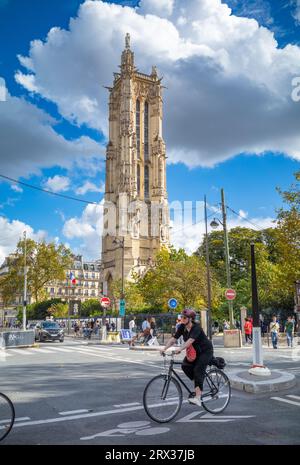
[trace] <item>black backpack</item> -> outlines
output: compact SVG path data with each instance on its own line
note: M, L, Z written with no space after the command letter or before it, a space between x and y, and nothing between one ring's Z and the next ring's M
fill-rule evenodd
M211 361L211 365L215 366L220 369L224 369L226 365L226 363L224 359L225 358L219 357L213 357Z

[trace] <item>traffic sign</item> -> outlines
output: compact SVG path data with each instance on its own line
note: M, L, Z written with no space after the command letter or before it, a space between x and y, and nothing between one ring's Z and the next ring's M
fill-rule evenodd
M169 298L168 304L169 308L174 309L177 307L178 303L176 299L175 298L171 298L170 300Z
M111 306L110 305L110 299L107 297L102 297L100 301L101 305L106 308L107 307Z
M227 289L225 292L225 296L227 300L234 300L236 297L236 291L233 289Z
M120 299L119 310L119 315L121 316L125 316L125 299Z

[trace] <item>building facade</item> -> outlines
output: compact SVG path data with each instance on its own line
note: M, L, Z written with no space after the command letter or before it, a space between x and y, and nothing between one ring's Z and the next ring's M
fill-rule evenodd
M79 300L83 302L90 299L100 299L102 295L102 290L100 278L101 264L101 260L91 261L84 260L82 256L74 256L72 267L65 271L65 281L55 281L45 287L46 295L46 299L58 298L67 303L71 300ZM2 296L0 291L0 326L3 326L4 321L9 322L15 320L18 312L17 309L23 306L23 293L17 293L12 301L8 303L4 303ZM3 263L0 267L0 277L6 275L9 271L11 264L15 258L12 253L10 256L6 257ZM27 305L35 302L29 291L27 294ZM76 282L72 284L71 276L74 276Z
M163 105L161 80L158 76L156 68L152 66L152 71L149 75L141 73L135 68L134 55L130 48L130 37L127 33L125 41L125 49L122 53L120 71L114 74L113 87L109 87L109 140L106 153L106 179L102 247L102 275L103 291L105 295L110 295L112 281L119 278L131 279L132 270L141 275L155 259L156 253L164 246L169 247L169 218L166 179L166 149L162 135Z
M64 281L54 283L47 286L46 290L49 298L59 298L63 301L68 302L71 300L79 300L83 302L89 299L99 299L102 294L102 290L100 280L101 262L100 260L92 261L85 261L82 256L75 256L71 269L66 270L66 276ZM75 283L72 283L72 275L75 279Z

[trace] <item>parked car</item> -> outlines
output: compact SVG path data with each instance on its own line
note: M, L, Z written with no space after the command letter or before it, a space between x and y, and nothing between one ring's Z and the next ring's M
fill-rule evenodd
M57 322L49 321L44 321L35 325L35 339L40 341L40 342L48 340L59 340L59 342L63 342L64 340L64 330L59 326Z

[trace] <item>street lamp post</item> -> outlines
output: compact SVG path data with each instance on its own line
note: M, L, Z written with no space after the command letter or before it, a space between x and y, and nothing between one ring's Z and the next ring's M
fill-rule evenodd
M121 275L121 301L123 301L125 297L124 288L124 257L125 241L125 237L123 237L122 240L116 239L113 240L113 243L118 245L122 248L122 252Z
M26 315L27 297L27 260L26 256L27 252L26 233L26 231L24 231L24 284L23 303L23 329L25 332L26 328Z
M209 252L208 235L207 214L207 209L206 196L204 196L205 221L206 235L206 259L207 281L207 298L208 316L207 320L208 330L208 335L209 339L212 339L212 328L211 307L211 289L210 268Z
M215 219L210 223L212 228L218 228L218 222L223 226L224 236L225 259L226 268L227 288L230 289L231 287L231 275L230 271L229 248L228 241L227 222L227 218L225 202L225 197L223 187L221 190L221 199L222 211L223 223L219 219ZM230 328L232 329L234 328L233 307L233 302L230 300L228 300L229 312Z

